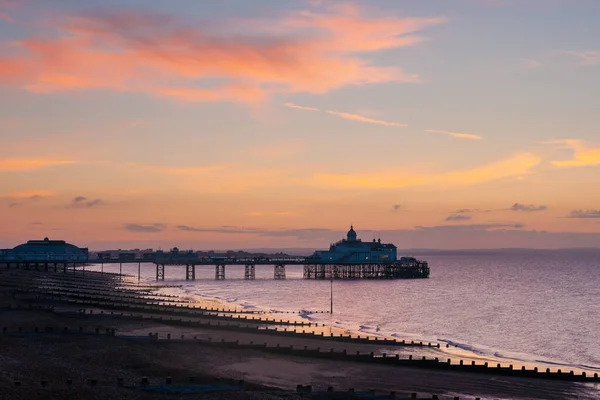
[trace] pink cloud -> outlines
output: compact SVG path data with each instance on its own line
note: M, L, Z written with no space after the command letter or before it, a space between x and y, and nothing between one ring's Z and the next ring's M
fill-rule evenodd
M86 16L68 16L52 23L61 34L57 37L28 37L16 43L11 54L0 57L0 84L18 84L35 94L90 89L145 92L149 94L188 101L231 101L254 102L263 100L273 93L307 92L324 93L349 85L389 82L419 82L419 75L405 73L401 68L376 66L359 54L414 45L424 40L415 33L445 21L441 18L404 18L380 16L369 16L369 12L354 5L333 5L322 12L309 11L292 13L274 21L266 29L264 23L245 22L240 26L249 31L239 36L223 33L231 22L223 21L219 26L208 24L201 29L173 16L158 14L128 12L98 13ZM205 83L214 79L226 80L225 84L206 87Z

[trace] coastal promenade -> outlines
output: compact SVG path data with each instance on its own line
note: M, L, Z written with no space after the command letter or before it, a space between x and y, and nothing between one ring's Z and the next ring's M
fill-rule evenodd
M305 320L296 315L272 315L208 301L200 303L160 292L161 285L138 284L113 274L77 270L66 274L40 270L0 269L0 325L3 357L14 361L5 368L0 390L14 398L48 398L49 394L65 393L82 398L121 398L144 393L144 398L162 398L177 392L200 393L210 387L229 398L258 398L259 393L270 393L271 398L313 398L422 399L529 398L562 399L568 398L593 399L585 385L598 385L598 376L590 373L505 364L497 365L490 360L476 359L471 360L451 354L447 344L413 341L359 334Z

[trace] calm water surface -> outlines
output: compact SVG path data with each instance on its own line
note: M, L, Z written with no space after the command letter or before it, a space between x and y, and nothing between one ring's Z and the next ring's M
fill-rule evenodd
M432 271L431 279L421 280L370 281L333 281L334 314L308 314L310 319L355 330L425 340L446 341L479 354L528 362L551 362L561 365L600 370L600 253L558 252L557 253L441 256L421 256L430 263ZM167 283L181 284L185 293L210 297L269 311L330 310L330 281L302 281L302 266L288 266L286 281L273 281L273 267L256 266L256 281L243 281L244 266L227 266L226 281L214 281L214 267L197 267L196 282L186 282L184 267L166 267ZM153 280L156 272L153 265L142 265L142 278ZM137 274L137 265L123 268L124 273ZM118 271L118 266L104 267L105 271Z

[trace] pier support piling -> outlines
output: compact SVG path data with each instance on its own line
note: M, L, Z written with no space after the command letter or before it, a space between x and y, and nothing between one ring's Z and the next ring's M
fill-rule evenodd
M215 279L218 280L224 280L225 278L225 264L217 264L215 267Z
M156 267L156 280L164 280L164 275L165 265L163 264L158 264L157 262Z
M286 274L285 265L283 264L276 264L274 267L274 279L277 280L282 280L286 279Z
M186 280L195 280L195 264L186 264Z
M250 263L245 265L245 274L244 279L247 280L254 280L255 278L255 264Z

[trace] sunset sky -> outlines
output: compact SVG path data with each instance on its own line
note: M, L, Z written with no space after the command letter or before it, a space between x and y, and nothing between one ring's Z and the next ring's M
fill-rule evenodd
M275 247L323 248L344 235L351 223L366 241L378 236L400 248L600 247L600 0L367 0L350 2L327 0L22 0L0 0L0 249L45 236L96 249L137 247L210 249Z

